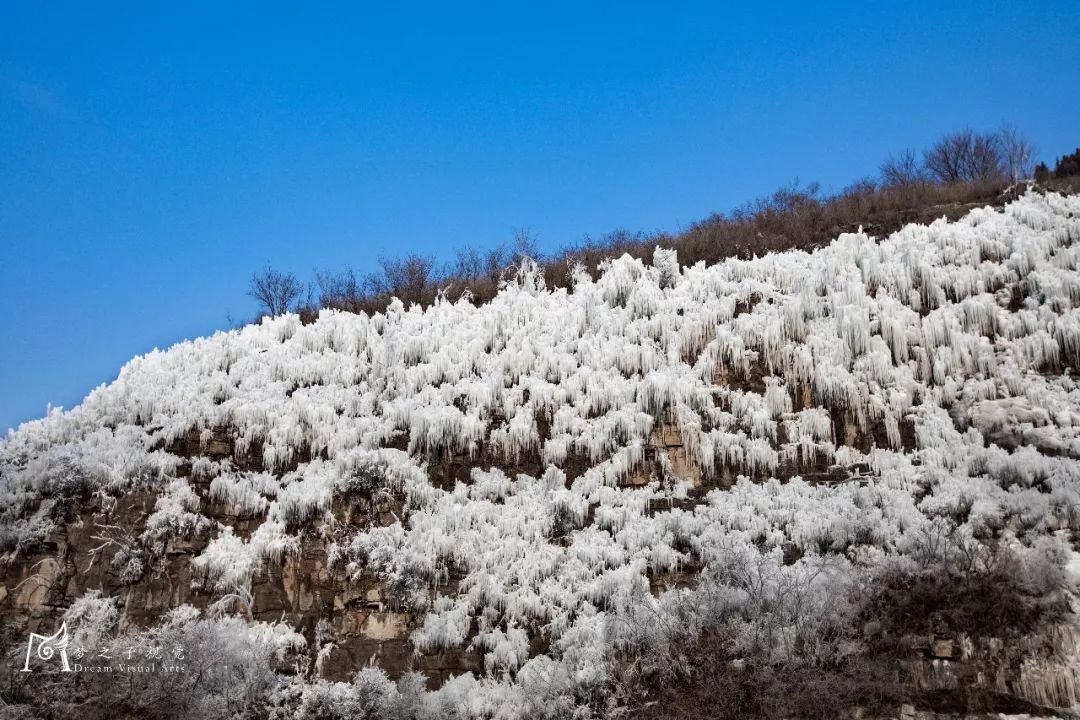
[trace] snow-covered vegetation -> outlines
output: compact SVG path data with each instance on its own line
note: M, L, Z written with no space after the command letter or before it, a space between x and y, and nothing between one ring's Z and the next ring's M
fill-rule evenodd
M398 600L417 620L410 639L418 653L467 648L483 655L483 675L459 677L436 692L395 685L373 670L350 684L313 682L296 701L305 707L418 708L482 717L558 715L595 700L643 647L660 657L703 622L691 607L738 624L724 652L734 657L804 658L807 637L818 638L812 662L835 663L859 651L867 640L844 633L865 608L850 600L883 577L912 576L962 554L986 573L990 556L1008 555L1033 610L1067 602L1076 581L1064 571L1080 509L1080 307L1080 198L1030 193L1000 210L977 208L960 221L908 226L886 239L849 233L822 249L682 268L672 252L657 250L652 266L626 256L610 260L596 279L579 269L571 289L547 290L538 268L525 261L489 304L441 301L426 310L396 302L375 316L324 310L312 324L287 315L136 358L77 407L22 426L0 445L0 507L5 551L14 558L68 520L79 499L148 489L161 495L140 539L150 563L171 537L210 533L211 541L193 562L194 582L221 596L248 587L259 571L297 551L301 533L330 527L351 577L371 571L402 593ZM332 510L349 493L404 498L404 512L390 524L344 524ZM226 432L234 456L186 465L174 448L194 433L205 448ZM211 502L259 525L249 536L211 521L199 510ZM474 465L458 482L433 482L428 470L451 456ZM204 497L194 491L188 477L210 480ZM793 587L805 603L785 609ZM670 427L678 443L655 442ZM686 457L680 465L668 453L676 445ZM684 588L688 571L704 579Z

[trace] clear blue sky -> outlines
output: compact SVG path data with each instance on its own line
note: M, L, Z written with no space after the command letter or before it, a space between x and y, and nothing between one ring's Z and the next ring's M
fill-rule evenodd
M1049 158L1080 144L1080 7L1071 2L844 2L817 10L816 3L738 4L537 3L532 11L492 5L444 8L416 4L393 10L292 3L172 3L168 11L145 4L7 2L0 11L0 383L0 429L43 414L47 403L71 407L134 355L227 326L226 313L248 318L256 309L245 295L247 277L268 262L306 277L316 268L370 269L379 255L418 251L445 258L463 244L490 246L528 226L546 250L617 228L673 230L800 178L834 189L875 171L882 157L964 125L993 130L1004 119L1018 124Z

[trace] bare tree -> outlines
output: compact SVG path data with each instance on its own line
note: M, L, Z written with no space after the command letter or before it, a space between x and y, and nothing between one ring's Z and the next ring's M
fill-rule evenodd
M502 244L485 252L479 251L473 247L457 251L453 269L453 279L463 288L469 290L474 302L481 302L491 299L497 291L504 270L510 263L508 252Z
M486 278L493 288L497 288L503 273L511 263L510 255L504 246L501 245L488 251L484 259L484 271Z
M1009 177L1013 183L1032 177L1033 169L1032 165L1036 149L1032 144L1015 125L1008 123L1002 125L998 133L1006 167Z
M318 299L319 307L325 307L354 312L359 312L362 308L365 300L361 285L352 269L348 269L339 273L321 272L316 272L316 284L319 290Z
M365 283L370 291L377 295L394 296L406 303L427 303L434 297L435 283L435 267L433 258L411 254L401 259L380 258L382 272L369 274L365 279Z
M520 227L515 229L512 236L511 256L511 262L516 265L520 263L526 257L535 260L541 259L535 236L529 228Z
M464 249L457 250L453 271L458 280L470 288L474 288L483 277L483 258L480 252L474 247L470 246Z
M284 273L276 271L268 266L261 273L254 273L250 282L248 295L257 301L266 315L275 316L288 312L290 306L300 298L304 290L303 284L291 273Z
M906 188L925 184L928 179L926 170L919 161L914 151L907 149L901 153L886 160L880 167L880 175L883 184L888 187Z
M1006 170L1001 140L997 134L977 133L970 129L965 129L959 132L947 135L923 153L926 168L934 178L943 183L970 182L983 181L1006 177Z

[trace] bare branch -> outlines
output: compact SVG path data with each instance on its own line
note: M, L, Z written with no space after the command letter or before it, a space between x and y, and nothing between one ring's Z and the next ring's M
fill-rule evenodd
M275 316L288 312L290 308L301 296L303 292L303 285L292 273L281 273L267 266L261 274L255 273L251 278L248 295L259 303L264 314Z

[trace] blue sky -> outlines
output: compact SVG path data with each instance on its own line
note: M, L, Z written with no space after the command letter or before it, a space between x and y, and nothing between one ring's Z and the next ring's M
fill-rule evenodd
M360 7L354 4L187 3L154 9L151 3L7 3L0 12L0 308L0 429L43 414L48 403L72 407L95 385L111 380L130 356L224 327L256 310L244 293L250 272L268 263L309 277L314 269L371 268L380 255L417 251L447 258L461 245L492 246L527 226L546 250L618 228L675 230L714 211L724 211L797 178L835 189L874 171L883 157L964 125L991 130L1006 119L1020 126L1048 158L1080 145L1080 12L1074 2L894 2L811 4L537 3L533 10L491 5Z

